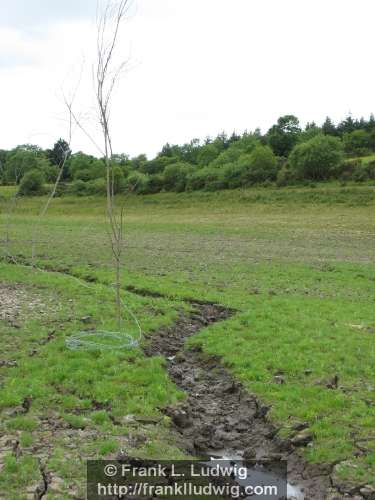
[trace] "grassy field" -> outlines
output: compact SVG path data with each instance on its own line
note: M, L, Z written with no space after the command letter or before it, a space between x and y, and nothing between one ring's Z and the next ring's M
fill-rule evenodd
M307 422L315 440L304 452L310 462L332 464L347 461L339 470L346 481L375 482L375 187L325 185L312 188L265 189L230 192L167 194L128 198L126 206L126 250L124 255L124 298L137 314L146 333L173 321L186 305L181 299L192 298L218 302L239 311L233 318L203 330L189 342L201 345L206 352L221 356L224 364L253 392L271 406L270 416L280 428L279 435L288 436L295 422ZM38 223L36 216L43 201L39 198L19 199L8 218L11 188L0 190L2 214L1 231L3 262L0 266L0 283L24 284L28 294L36 294L45 305L46 315L36 317L28 310L19 326L0 322L2 343L7 349L0 357L19 361L17 366L0 368L0 435L17 432L23 447L47 440L49 433L54 435L54 457L48 466L65 471L65 479L74 472L79 486L80 473L74 462L89 455L109 456L121 447L121 438L134 434L133 445L143 456L178 456L176 444L168 441L168 419L140 429L126 421L114 424L113 420L128 415L160 417L159 408L183 398L167 379L161 358L146 359L137 349L126 352L103 352L99 357L89 353L67 351L63 338L82 328L80 318L90 315L93 325L113 328L112 272L101 198L62 198L54 201L46 218ZM14 478L22 463L23 474L17 480L28 484L37 467L33 458L25 455L19 463L11 454L6 457L5 475L0 470L0 487L16 488ZM30 260L33 237L37 239L37 263L48 273L5 263L11 254L21 263ZM74 427L82 430L82 439L70 453L73 458L66 464L66 449L69 433ZM69 424L54 433L46 424L42 432L37 425L46 414L56 421ZM139 297L125 290L129 286L160 292L167 298ZM27 416L14 412L29 395L34 401ZM85 288L66 273L93 282ZM56 331L51 342L41 343L51 329ZM37 349L38 355L29 357L31 349Z

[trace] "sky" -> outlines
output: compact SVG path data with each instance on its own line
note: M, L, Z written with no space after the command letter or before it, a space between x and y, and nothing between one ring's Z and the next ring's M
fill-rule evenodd
M327 115L338 122L350 112L355 116L366 116L375 111L375 65L373 59L373 21L375 17L375 1L369 0L133 0L117 46L116 61L129 60L127 67L120 79L112 101L111 124L114 151L132 156L144 153L151 159L167 143L183 143L195 138L213 137L222 131L230 133L259 128L265 133L282 114L295 114L303 124L313 120L321 124ZM63 99L64 94L70 96L79 83L73 110L96 143L101 141L95 111L92 77L95 47L97 0L0 0L0 149L9 149L19 144L32 143L48 148L59 138L68 136L68 115ZM82 130L76 127L72 136L72 150L100 154Z

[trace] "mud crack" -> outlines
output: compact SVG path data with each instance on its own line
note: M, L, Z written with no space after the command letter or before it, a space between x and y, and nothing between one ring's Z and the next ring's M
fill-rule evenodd
M46 466L40 459L39 461L39 468L41 476L41 478L40 482L37 487L34 494L34 500L40 500L47 494L50 481L49 473L48 472L46 468Z

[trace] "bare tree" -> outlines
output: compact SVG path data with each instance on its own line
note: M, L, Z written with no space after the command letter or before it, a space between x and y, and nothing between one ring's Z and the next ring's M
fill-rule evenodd
M106 169L107 214L112 254L115 267L115 279L117 314L117 321L121 329L121 299L120 295L121 283L121 262L124 240L124 206L118 208L115 206L114 171L112 140L110 129L110 117L112 96L119 77L128 61L126 60L116 64L114 58L119 36L120 28L125 18L130 2L129 0L122 0L114 3L109 0L97 16L97 36L96 61L93 71L95 94L103 142L104 158Z

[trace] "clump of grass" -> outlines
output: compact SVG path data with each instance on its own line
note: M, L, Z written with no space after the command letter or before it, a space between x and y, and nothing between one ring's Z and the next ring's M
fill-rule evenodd
M8 429L13 430L33 431L34 430L39 426L38 422L35 418L28 416L16 416L7 421L7 425Z

